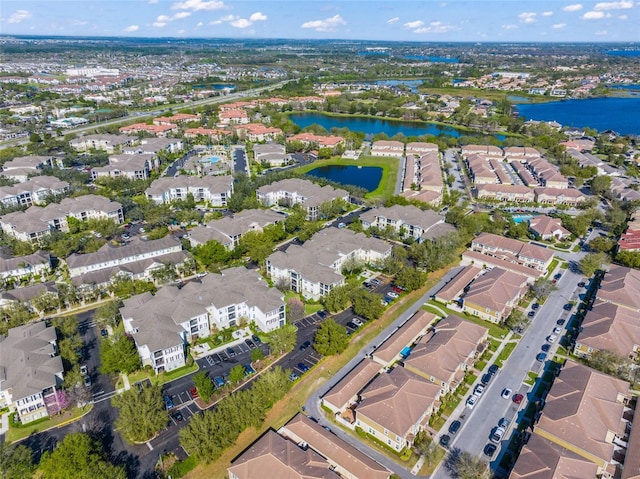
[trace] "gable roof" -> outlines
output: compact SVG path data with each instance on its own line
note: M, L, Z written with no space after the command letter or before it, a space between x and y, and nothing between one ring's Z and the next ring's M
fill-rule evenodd
M526 285L527 279L522 275L496 267L473 280L470 285L467 293L463 298L465 303L470 303L482 307L489 308L494 311L500 312L506 315L510 309L507 304L514 300L522 291Z
M635 269L616 265L612 265L609 270L604 276L597 294L598 298L602 300L618 304L628 308L636 310L640 309L640 271Z
M329 403L338 409L343 409L353 397L368 384L381 369L381 365L370 359L365 358L337 383L322 397L323 401Z
M374 351L373 355L374 359L379 359L385 366L391 362L404 348L412 344L420 335L424 334L426 330L437 316L424 310L420 310L408 320L390 336Z
M571 233L562 226L561 220L544 215L538 215L531 219L529 223L530 229L541 236L552 235L559 233L562 235L570 235Z
M627 356L634 351L634 346L640 345L640 323L638 319L638 312L618 305L597 299L593 306L584 317L577 340L578 343L600 350L610 350L620 356Z

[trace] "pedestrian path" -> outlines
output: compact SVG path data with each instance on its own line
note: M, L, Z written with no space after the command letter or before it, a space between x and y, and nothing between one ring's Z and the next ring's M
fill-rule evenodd
M6 413L1 415L0 418L0 435L4 434L8 431L9 427L9 412Z

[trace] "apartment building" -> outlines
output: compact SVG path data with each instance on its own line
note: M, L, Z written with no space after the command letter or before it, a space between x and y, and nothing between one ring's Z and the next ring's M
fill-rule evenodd
M226 206L228 199L233 192L233 177L229 175L206 176L202 177L180 175L176 177L163 177L153 181L149 188L145 192L146 197L158 204L162 204L169 203L176 200L183 200L187 199L188 195L192 195L196 202L207 202L214 207L221 207Z
M543 247L489 233L482 233L472 240L471 250L486 255L495 257L541 271L546 272L553 258L553 251Z
M388 230L392 230L401 238L411 238L419 242L423 241L430 230L439 225L445 224L444 217L431 210L422 210L412 205L394 205L390 207L381 207L373 208L361 215L362 226L366 230L372 227L382 231Z
M520 185L496 184L476 184L474 191L478 199L486 199L503 202L532 203L535 201L535 195L534 190L526 186Z
M170 125L166 124L162 125L149 125L145 123L137 123L128 126L122 127L118 130L122 133L135 135L139 132L146 132L154 135L157 137L167 137L170 133L174 133L178 132L178 125Z
M63 166L61 159L51 156L44 156L30 155L32 156L18 157L6 162L2 166L2 171L0 171L0 175L6 178L20 183L28 180L30 176L40 175L43 168L50 167L50 168Z
M310 145L317 145L318 148L328 148L333 149L338 146L344 144L345 139L343 137L331 135L330 136L318 135L309 132L305 132L287 137L287 143L300 142L307 146Z
M109 164L103 167L94 167L91 171L92 179L95 180L101 177L108 177L112 178L123 177L133 180L148 179L151 172L159 167L160 162L156 154L150 153L143 153L141 154L130 154L114 155L109 157Z
M101 150L111 154L120 151L123 147L130 146L133 141L131 137L126 135L100 134L94 134L92 135L86 135L73 139L69 141L70 146L76 150L81 152L95 150Z
M232 132L227 130L219 129L211 129L200 127L196 128L187 128L184 133L185 138L195 138L199 136L203 136L208 137L210 141L218 142L223 140L228 137L232 136Z
M58 199L70 191L70 184L55 177L47 176L36 176L28 179L24 182L11 186L0 186L0 203L5 207L39 205L56 198Z
M289 157L286 152L285 146L277 143L269 143L265 144L257 144L253 146L254 159L258 163L266 163L271 167L276 167L285 165L288 161Z
M267 126L261 123L250 123L246 124L237 125L233 127L240 139L247 140L255 143L260 142L275 141L279 138L284 136L283 131L279 128Z
M579 190L571 188L563 188L541 187L534 189L535 201L542 204L561 205L566 205L573 206L578 205L586 201L587 197L580 192Z
M45 274L50 270L51 264L51 259L49 253L38 249L35 253L29 255L5 258L0 258L0 277L4 280L11 278L18 278L33 275L41 275Z
M409 155L421 156L427 154L439 153L439 148L437 144L424 142L408 142L405 148L407 157Z

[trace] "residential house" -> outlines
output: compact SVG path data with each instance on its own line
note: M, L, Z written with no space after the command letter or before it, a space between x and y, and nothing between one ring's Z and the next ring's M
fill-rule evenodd
M108 153L115 153L125 146L130 146L132 142L132 137L125 135L101 134L94 134L92 135L86 135L70 140L69 143L71 147L78 151L102 150Z
M380 140L374 142L371 148L371 155L374 156L383 157L402 158L404 155L404 143L399 141L385 140Z
M126 147L122 148L122 153L132 155L148 154L157 155L161 152L177 153L183 150L184 146L182 139L178 138L169 138L162 137L158 138L143 138L139 140L137 145L132 147Z
M581 324L574 348L574 354L580 357L587 358L595 351L610 351L622 357L636 358L640 347L640 323L638 319L638 310L632 309L597 299L592 307L587 312Z
M302 413L298 414L279 430L279 434L304 448L308 446L324 458L330 465L331 469L338 473L343 479L358 479L362 478L373 479L389 479L391 472L355 447L325 429Z
M424 310L419 310L395 331L376 348L372 354L372 359L384 367L390 367L397 361L404 359L410 353L411 347L421 337L427 333L427 331L437 318L435 315Z
M504 155L503 150L499 147L491 145L466 145L461 147L461 154L463 158L468 157L472 155L481 155L485 157L489 157L502 158Z
M330 463L311 448L303 448L281 436L271 429L270 429L240 455L233 460L227 470L230 479L253 479L258 477L296 479L340 479L339 475L330 468Z
M262 186L257 189L257 198L264 206L272 206L278 204L291 207L297 204L301 204L307 209L307 219L314 220L321 218L320 205L340 199L349 202L349 193L341 189L336 189L330 186L320 186L310 181L294 178L274 182L269 185Z
M9 329L6 337L0 335L0 409L7 408L17 413L21 423L25 424L50 416L46 405L56 401L56 389L61 386L64 379L64 372L62 360L57 354L57 342L55 328L46 326L45 322L36 322Z
M351 264L371 264L384 259L391 254L391 245L380 239L367 237L362 233L355 233L347 229L327 228L316 233L312 238L301 245L293 244L285 251L276 251L267 258L266 263L267 274L275 282L282 281L290 286L293 291L300 293L306 298L318 299L335 287L344 284L344 277L342 273L342 268Z
M621 467L624 462L630 424L627 412L632 413L628 406L630 396L629 383L596 371L572 361L567 361L547 394L542 414L534 430L534 435L538 435L594 463L598 468L597 474L607 478L615 477L617 467Z
M257 271L239 267L224 270L219 274L210 274L204 277L201 282L189 282L182 289L172 286L165 286L154 296L149 293L137 295L125 301L121 312L126 332L132 335L143 364L152 366L156 373L179 368L185 364L185 345L200 337L208 337L212 328L218 330L236 326L243 321L254 324L260 331L269 332L284 325L286 321L284 298L277 289L269 287Z
M149 188L145 192L146 197L158 204L162 204L169 203L176 200L185 200L191 194L196 202L208 202L211 206L218 207L226 206L228 199L233 192L233 177L228 175L208 176L203 177L187 176L181 175L176 177L163 177L153 181Z
M493 269L473 280L462 300L463 311L491 322L498 323L507 318L527 289L527 280L525 276L498 268Z
M510 479L559 479L592 478L597 477L598 466L594 463L559 444L554 443L539 435L533 434L526 443L519 455L509 476Z
M14 289L8 289L0 292L0 307L18 303L25 306L33 312L37 312L32 304L32 299L46 297L50 302L55 304L59 297L59 290L57 284L52 281L49 281L27 285L29 286L18 287Z
M416 435L427 427L430 416L439 407L440 386L430 382L401 367L395 367L389 372L378 375L361 393L361 400L356 409L356 426L398 452L411 445Z
M404 368L441 387L440 395L443 395L455 390L463 381L466 371L471 368L486 346L488 334L488 328L477 325L454 315L449 315L448 317L435 324L428 333L423 336L412 349L410 354L404 361Z
M5 207L39 205L51 200L58 199L70 191L70 187L69 183L50 176L36 176L30 178L26 181L12 186L0 186L0 203Z
M210 222L205 226L199 226L191 230L189 234L189 240L192 246L202 245L213 240L220 242L226 249L232 250L239 245L242 235L251 231L262 232L266 226L285 222L286 216L282 213L270 210L252 209L242 211Z
M529 221L529 229L539 238L543 240L563 240L571 237L571 233L563 227L560 219L551 217L544 215L537 215Z
M520 185L498 184L476 184L474 191L478 199L486 199L504 202L531 203L535 201L535 197L534 190L526 186Z
M615 265L611 265L608 272L604 276L600 284L600 288L597 294L597 299L608 302L636 311L640 310L640 271L636 269Z
M419 156L430 153L439 153L439 148L437 144L424 142L410 142L406 144L406 156L412 155Z
M490 233L482 233L472 240L471 250L487 255L496 257L542 271L546 271L550 264L553 258L553 251L543 247Z
M276 167L285 165L288 161L288 156L284 145L273 143L268 143L266 144L257 144L253 146L254 158L257 163L266 163L271 167Z
M359 392L382 370L382 366L377 362L368 358L364 358L361 362L350 371L322 397L322 404L328 408L335 414L341 414L343 419L347 420L351 423L355 422L351 408L359 401Z
M101 196L93 195L86 195L75 198L65 198L58 204L52 203L44 207L33 206L24 211L9 213L0 217L0 225L4 233L21 241L38 242L55 230L69 232L67 217L72 217L78 220L85 221L89 219L112 219L117 225L125 221L121 204Z
M457 274L452 278L434 295L434 299L447 304L462 296L468 286L483 270L479 267L471 265L467 265L459 270Z
M413 205L394 205L390 207L381 207L373 208L361 215L362 227L366 230L373 227L381 231L391 230L397 234L400 238L411 238L419 242L423 241L426 234L434 227L445 222L443 216L438 214L431 210L422 210Z
M41 250L39 250L32 254L18 257L0 258L0 277L4 280L11 278L17 279L22 277L31 276L40 276L45 274L50 270L51 264L51 259L49 253Z

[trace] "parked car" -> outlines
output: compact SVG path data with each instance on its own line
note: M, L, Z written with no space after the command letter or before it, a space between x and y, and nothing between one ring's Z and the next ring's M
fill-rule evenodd
M501 397L504 399L508 399L510 398L512 394L512 390L508 388L504 388L501 394Z
M484 390L485 386L481 384L477 384L474 389L473 394L479 397L481 396Z
M309 367L305 364L303 362L299 362L297 365L298 369L304 373L308 371L309 369Z
M512 399L515 404L521 404L524 398L525 397L521 394L517 394L513 396L513 399Z
M511 421L507 418L504 417L500 419L498 423L498 427L504 428L506 430L508 427Z
M547 335L546 341L548 341L550 343L554 343L557 339L557 335L553 334L552 334L548 336Z
M361 326L363 326L363 322L358 318L352 318L351 322L360 327Z
M499 366L495 365L497 364L492 364L488 369L488 373L492 375L496 375L499 370Z
M91 377L89 375L85 375L87 376L84 376L84 385L87 387L91 386L92 380L91 382Z
M541 346L541 350L544 352L548 352L550 350L551 346L549 343L546 343Z
M491 380L493 377L493 375L489 373L485 374L484 374L481 379L481 383L486 386L487 385L491 382Z
M461 421L457 420L451 423L449 427L449 433L453 435L457 433L461 426Z
M503 436L505 432L505 429L500 427L496 427L493 431L490 437L491 442L499 443L502 439Z
M317 312L317 314L321 319L325 319L327 317L328 313L326 310L321 310Z
M563 308L564 310L569 311L572 309L573 305L569 303L568 303L563 306Z
M393 289L394 292L400 294L402 294L404 291L400 287L396 286L394 286Z
M245 344L251 349L253 349L257 346L250 340L252 339L247 338L246 340L245 338Z
M253 337L251 338L256 345L260 345L262 342L260 338L256 335L255 334L251 336Z
M245 371L245 375L251 375L256 373L255 369L250 365L252 364L244 364L243 366Z
M547 354L543 352L542 352L538 354L537 353L536 360L540 362L544 362L546 360L547 356Z
M497 449L497 447L495 444L489 443L487 444L486 444L483 450L483 452L486 456L491 457L493 456Z
M346 324L346 326L349 328L354 329L354 330L358 328L358 325L351 321ZM349 331L348 332L349 334Z
M556 324L560 326L564 325L565 323L565 319L560 319L556 321Z
M80 367L80 371L82 375L88 375L88 369L86 365L81 365Z
M302 343L299 349L302 351L306 350L307 348L311 346L311 342L310 341L306 341Z
M181 422L185 419L184 418L180 411L175 411L172 415L173 419L177 422Z
M372 279L368 281L373 285L378 286L381 284L381 281L375 278Z
M387 292L386 295L387 296L393 299L397 299L399 296L399 294L393 291L389 291L391 292Z
M195 400L196 399L200 396L199 395L196 387L194 387L189 390L189 394L191 397L191 398Z
M233 347L227 347L226 349L226 353L229 358L232 358L236 356L236 353Z
M448 446L450 442L450 436L446 435L442 435L439 440L440 445L445 448L448 448Z
M553 329L553 333L556 334L560 334L562 332L562 328L560 327L556 327Z
M577 286L581 288L584 288L586 285L586 283L584 282L579 282Z
M108 331L106 329L102 328L100 331L101 336L104 338L106 338L108 335Z
M539 308L539 304L537 303L533 303L531 307L531 309L535 311L536 310Z
M535 315L535 310L530 310L528 314L529 319L530 318L533 318Z
M174 408L174 404L170 396L169 395L165 395L163 398L164 400L165 406L167 410L170 410Z
M221 388L224 387L225 383L225 380L220 376L215 376L213 379L214 384L217 388Z
M289 380L293 382L299 379L299 377L295 372L291 372L289 376Z
M470 395L472 396L469 396L466 402L466 406L470 409L472 409L478 401L479 397L475 395Z

